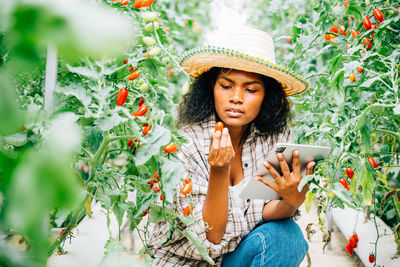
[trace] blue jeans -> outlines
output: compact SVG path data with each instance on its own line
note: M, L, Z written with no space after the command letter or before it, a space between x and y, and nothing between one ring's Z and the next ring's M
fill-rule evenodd
M289 219L285 219L286 220L273 221L261 224L253 230L243 239L235 250L224 255L222 262L222 267L232 267L236 266L241 267L249 266L253 267L258 266L271 266L276 267L280 266L284 267L299 266L308 250L308 246L298 225L293 221Z

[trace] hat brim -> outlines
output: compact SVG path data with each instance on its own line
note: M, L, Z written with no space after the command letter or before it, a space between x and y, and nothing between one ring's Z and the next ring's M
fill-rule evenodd
M188 51L183 54L179 62L183 69L189 73L191 77L195 78L213 67L219 67L236 69L260 74L274 78L281 83L284 91L287 96L298 94L309 89L310 83L292 71L288 69L259 58L253 57L237 51L230 49L213 46L203 46L205 47L196 48Z

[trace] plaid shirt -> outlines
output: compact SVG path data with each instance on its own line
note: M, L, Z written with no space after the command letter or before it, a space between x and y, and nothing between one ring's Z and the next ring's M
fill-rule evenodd
M218 267L221 263L223 255L234 250L245 236L258 224L262 222L262 211L265 204L270 201L258 200L247 200L243 209L237 206L229 189L228 215L225 233L220 244L215 244L207 240L202 213L203 205L207 195L209 172L210 168L207 160L209 153L209 146L211 142L210 130L215 128L216 120L214 114L207 121L183 127L179 132L190 141L184 144L177 155L192 180L192 196L195 204L192 213L201 224L190 224L185 227L196 233L205 245L211 258L216 262ZM169 224L163 221L155 225L149 240L149 247L154 256L154 266L209 266L196 249L192 242L176 230L173 234L171 239L166 245L160 246L167 238L169 230ZM249 133L242 150L242 160L245 184L254 177L257 168L261 166L273 144L272 140L261 133L252 124ZM175 201L177 211L181 213L188 204L188 199L177 190ZM288 141L288 134L284 134L284 139L279 138L279 141Z

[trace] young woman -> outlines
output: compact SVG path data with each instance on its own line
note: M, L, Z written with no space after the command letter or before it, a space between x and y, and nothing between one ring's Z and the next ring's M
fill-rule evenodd
M287 125L290 113L286 96L302 92L308 87L308 83L295 74L275 64L272 39L267 33L247 28L229 36L225 41L225 45L218 47L208 46L192 50L182 56L181 64L195 79L180 105L178 122L183 126L179 132L190 141L181 147L178 155L192 181L192 195L195 204L192 214L201 224L180 225L185 229L196 233L202 240L211 256L217 265L228 266L298 266L308 250L308 246L297 224L292 220L298 208L304 201L308 187L299 192L297 188L301 178L298 150L293 153L293 167L288 165L282 154L278 153L277 157L280 163L282 176L264 159L276 141L288 141L289 131ZM157 266L204 266L208 265L195 248L194 244L176 231L167 244L161 245L168 237L168 224L161 222L155 226L150 242L150 248L155 258L153 263ZM250 179L257 179L273 189L281 196L282 200L245 200L238 197L241 191ZM262 163L276 181L271 182L262 178L253 176ZM187 197L178 192L174 201L179 213L189 205ZM307 166L307 174L312 174L315 163L310 161ZM216 122L222 122L224 126L222 131L215 131Z

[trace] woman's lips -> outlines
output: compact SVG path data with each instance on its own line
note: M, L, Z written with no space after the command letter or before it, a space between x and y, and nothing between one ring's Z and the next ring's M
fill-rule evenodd
M237 109L230 109L226 110L226 113L231 117L237 118L238 117L242 116L243 112L241 110Z

